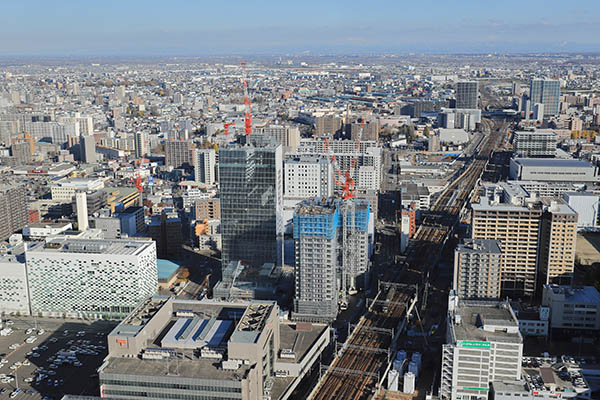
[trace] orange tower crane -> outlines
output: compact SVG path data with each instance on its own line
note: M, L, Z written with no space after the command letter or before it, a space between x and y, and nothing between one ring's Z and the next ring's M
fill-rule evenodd
M251 106L248 95L247 73L246 68L246 61L241 62L243 77L244 100L245 108L245 113L244 117L245 119L244 123L245 127L245 134L247 135L251 134L252 130Z

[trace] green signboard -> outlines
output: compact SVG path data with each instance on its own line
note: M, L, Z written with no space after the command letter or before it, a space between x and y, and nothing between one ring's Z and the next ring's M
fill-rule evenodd
M461 389L466 390L470 390L485 391L489 391L489 388L485 388L471 387L464 387Z
M459 347L478 348L490 349L491 345L489 342L473 341L462 341L460 342L459 343Z

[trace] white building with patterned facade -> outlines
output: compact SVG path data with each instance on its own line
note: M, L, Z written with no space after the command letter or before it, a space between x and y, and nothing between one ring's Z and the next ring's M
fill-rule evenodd
M76 318L118 318L126 316L146 298L155 294L158 287L156 248L155 242L147 240L101 240L56 238L32 247L26 251L27 273L32 315L64 316Z

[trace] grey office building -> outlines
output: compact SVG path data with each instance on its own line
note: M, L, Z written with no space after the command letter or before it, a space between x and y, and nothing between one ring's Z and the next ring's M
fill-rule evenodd
M457 83L456 98L456 109L476 109L478 105L478 81L464 81Z
M551 80L533 79L530 84L530 100L532 105L540 103L544 105L544 116L559 115L560 89L560 82L557 80Z
M267 263L281 265L282 261L283 220L282 215L283 193L282 146L276 144L274 140L262 135L252 134L245 145L238 144L219 150L219 163L222 247L222 267L226 269L230 262L238 260L248 265L257 267Z

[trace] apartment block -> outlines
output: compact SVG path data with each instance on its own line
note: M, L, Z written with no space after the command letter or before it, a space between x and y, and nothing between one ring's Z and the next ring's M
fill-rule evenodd
M171 166L175 168L190 167L193 165L192 154L192 142L185 140L186 141L178 140L171 140L165 142L165 166Z
M307 200L298 205L294 215L293 234L295 243L296 269L296 295L294 301L295 318L304 320L331 321L336 317L338 310L338 303L345 304L347 295L368 284L369 262L369 244L368 229L370 208L367 200L357 200L337 201L331 198Z
M472 204L472 239L490 239L499 240L502 253L501 260L501 287L503 295L518 296L531 296L535 293L538 262L537 258L539 243L539 233L541 221L542 208L525 204L524 199L529 195L518 186L500 185L486 185L484 189L486 193L481 197L479 203Z
M316 131L315 134L317 136L332 136L336 134L341 133L343 125L343 121L341 117L333 115L325 115L323 116L319 116L315 118Z
M455 250L453 288L460 299L500 299L501 252L499 243L495 240L487 239L465 239Z
M550 131L516 131L514 134L514 154L519 157L529 158L542 157L554 157L556 153L557 143L557 133Z
M570 284L573 278L576 244L578 215L567 203L556 201L551 201L543 205L544 211L541 221L539 256L539 265L538 267L539 275L538 279L539 285L551 283L564 284Z
M333 195L334 190L333 167L332 163L326 155L296 155L291 157L287 157L284 164L284 197L288 199L304 199L314 197L329 197Z
M198 200L194 202L195 218L197 220L202 220L209 219L207 220L219 219L221 218L220 209L220 198L210 198L208 199L204 199Z
M203 183L207 185L214 185L216 182L216 151L213 149L193 149L194 180L197 182Z
M562 199L538 198L536 194L530 194L520 185L508 183L485 185L479 203L472 204L472 239L494 239L499 241L502 253L501 260L501 286L502 294L517 298L523 296L529 297L541 291L541 285L552 282L562 283L571 281L574 267L577 215Z
M9 238L11 234L23 228L28 223L26 196L26 189L24 185L15 184L13 185L0 185L0 241L3 241Z
M343 171L349 170L356 158L355 183L357 188L362 189L366 189L379 190L382 173L382 150L375 141L361 141L358 143L353 140L335 140L329 141L329 146L323 139L301 139L297 154L310 154L314 156L321 156L327 154L329 150L336 158L339 168Z

